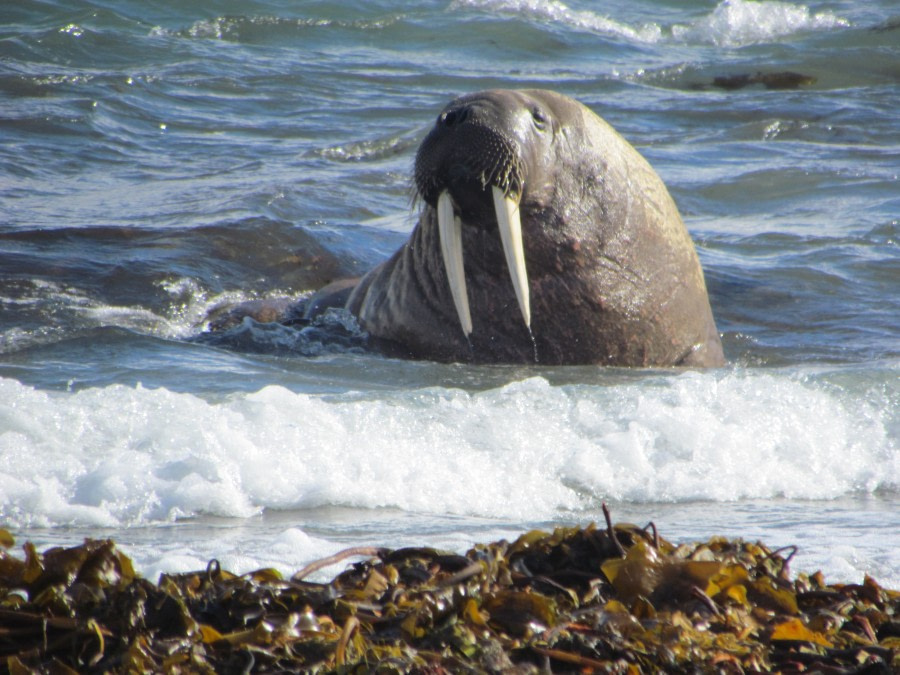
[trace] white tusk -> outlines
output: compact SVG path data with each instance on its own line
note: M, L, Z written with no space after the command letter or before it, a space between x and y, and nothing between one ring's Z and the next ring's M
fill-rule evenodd
M525 265L521 223L518 203L510 197L506 196L498 187L492 186L493 200L502 244L515 292L525 324L530 328L530 298L527 273Z
M462 241L462 227L460 218L455 215L449 192L445 190L439 196L437 203L437 215L439 235L443 259L453 301L463 330L467 337L472 333L472 323L468 301L466 283L463 264Z

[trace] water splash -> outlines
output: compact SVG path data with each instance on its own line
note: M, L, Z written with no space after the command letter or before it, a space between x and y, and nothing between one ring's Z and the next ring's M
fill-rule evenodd
M672 27L672 35L675 39L687 42L711 43L715 45L733 47L772 41L801 32L829 30L848 27L851 23L829 11L814 12L806 5L770 0L724 0L707 16L687 25L676 25Z
M602 498L639 502L789 498L818 499L900 488L900 457L887 415L897 405L868 399L879 394L771 373L733 371L725 374L687 373L610 386L582 385L553 386L540 376L478 393L437 387L376 396L357 393L325 396L297 393L276 385L210 402L194 394L116 385L68 393L39 391L12 380L0 379L0 457L0 520L24 526L139 524L201 514L246 518L263 510L345 506L359 508L396 507L410 512L538 519L594 508Z
M662 35L660 27L652 22L636 28L589 10L574 10L558 0L454 0L450 9L474 9L506 15L520 16L528 19L551 23L560 23L570 28L597 33L603 35L615 36L638 42L651 43L658 42Z
M720 46L739 46L770 41L801 32L825 30L848 27L851 23L829 11L813 12L807 5L771 0L724 0L709 14L693 22L665 27L653 22L632 26L590 10L576 10L557 0L454 0L450 9L462 10L473 9L546 23L560 24L568 28L621 38L637 43L652 44L669 41L712 44Z

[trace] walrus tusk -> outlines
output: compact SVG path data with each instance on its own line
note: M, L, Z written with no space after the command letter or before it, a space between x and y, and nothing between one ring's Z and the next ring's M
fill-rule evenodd
M444 190L439 196L437 204L437 217L442 256L455 308L465 335L469 336L473 332L463 264L461 221L454 211L452 201L448 191ZM492 193L502 245L521 313L526 325L530 329L530 298L527 273L525 265L520 216L518 203L497 187L492 185Z
M472 323L468 301L466 283L463 265L462 242L462 228L460 218L455 215L451 198L448 191L444 190L439 196L437 204L437 215L439 235L443 260L449 283L452 298L464 333L468 337L472 332Z
M530 328L530 298L527 273L525 265L519 204L496 186L492 186L493 199L501 240L514 289L525 324Z

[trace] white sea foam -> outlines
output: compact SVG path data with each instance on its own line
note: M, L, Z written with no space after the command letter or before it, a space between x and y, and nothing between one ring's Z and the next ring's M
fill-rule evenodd
M558 0L455 0L450 7L454 9L476 9L498 13L504 15L520 16L530 19L544 22L561 24L570 28L606 35L618 36L633 41L650 43L657 42L662 34L659 26L654 23L650 23L634 27L589 10L575 10Z
M690 24L672 26L672 37L692 42L710 42L717 45L738 46L770 41L800 32L828 30L850 26L849 22L829 11L813 12L805 5L773 0L725 0L718 4L712 13Z
M602 499L647 502L786 497L815 499L900 487L900 458L891 429L896 402L876 405L788 375L734 371L726 374L687 374L616 386L553 386L538 377L479 393L437 388L376 395L313 396L274 386L212 402L191 394L118 385L67 393L38 391L11 379L0 380L0 521L20 527L65 525L127 526L200 514L245 518L267 509L288 509L335 505L369 508L394 507L414 512L526 519L554 518L561 510L591 509Z
M639 43L655 43L672 39L677 41L707 43L725 46L737 46L769 41L800 32L826 30L848 26L849 22L829 11L813 12L806 5L772 0L723 0L708 14L688 24L677 24L667 28L654 22L630 25L591 10L575 10L559 0L455 0L451 4L452 9L475 9L552 24L559 24L571 29L619 37Z
M246 536L246 532L241 529L219 532L219 536L207 536L198 540L177 533L166 542L166 538L161 536L152 546L125 547L128 554L134 556L140 574L149 579L156 580L161 573L174 573L194 571L204 569L210 560L216 559L224 569L237 573L242 573L265 567L277 568L288 577L311 561L330 556L345 547L339 543L312 536L297 527L290 527L278 532L268 534L262 542ZM342 562L322 570L315 578L325 580L340 572L347 563Z
M155 311L142 306L113 305L102 302L78 288L40 279L29 280L24 290L14 297L0 297L0 302L17 307L44 307L48 314L65 315L70 324L82 330L103 327L116 327L162 338L186 339L197 335L208 328L210 315L216 311L245 301L268 298L282 298L293 294L299 299L302 295L277 289L259 293L236 290L213 293L205 289L193 279L175 278L159 284L171 296L171 305L164 311ZM13 325L0 331L0 354L58 341L72 333L72 328L45 325L27 330Z

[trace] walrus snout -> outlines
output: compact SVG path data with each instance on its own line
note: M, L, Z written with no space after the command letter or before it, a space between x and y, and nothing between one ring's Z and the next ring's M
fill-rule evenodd
M528 105L520 92L492 91L461 97L452 102L439 114L434 127L420 146L416 159L415 177L418 193L436 212L442 256L458 318L466 337L472 333L472 325L463 260L462 233L463 223L481 228L496 224L513 286L525 326L530 329L531 316L528 278L525 264L519 203L526 179L523 167L522 146L533 127L542 133L549 126L546 114L535 105Z
M439 114L432 129L420 145L415 162L415 184L418 196L434 208L442 192L449 191L467 222L482 222L484 215L492 209L490 188L496 186L506 194L520 194L525 180L521 149L522 143L517 130L521 125L517 119L522 112L518 106L512 110L499 99L496 91L459 97L446 106Z

